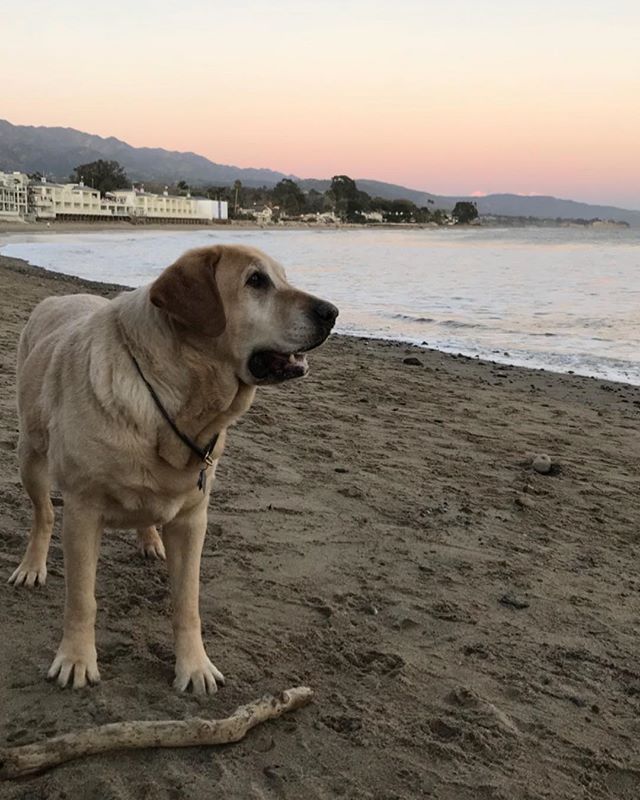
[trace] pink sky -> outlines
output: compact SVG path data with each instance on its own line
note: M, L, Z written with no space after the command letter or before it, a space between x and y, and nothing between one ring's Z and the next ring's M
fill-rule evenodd
M123 139L132 144L196 151L219 163L266 167L305 177L327 177L339 173L390 181L441 194L506 191L544 194L640 208L640 3L620 0L609 10L601 2L522 0L513 8L497 0L452 0L448 5L425 0L314 2L239 0L230 9L222 3L186 0L180 3L114 0L105 6L62 0L53 6L40 0L25 0L4 24L0 73L11 77L3 82L0 116L18 124L62 125Z

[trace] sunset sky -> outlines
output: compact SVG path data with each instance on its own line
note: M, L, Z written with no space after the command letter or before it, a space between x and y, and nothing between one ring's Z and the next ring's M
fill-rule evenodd
M640 209L640 1L574 0L400 0L385 2L353 0L236 0L224 4L215 0L109 0L101 4L71 0L24 0L2 13L0 116L16 124L68 126L105 136L113 135L132 144L198 152L220 163L270 168L304 177L327 177L339 173L388 181L441 194L508 192L545 194Z

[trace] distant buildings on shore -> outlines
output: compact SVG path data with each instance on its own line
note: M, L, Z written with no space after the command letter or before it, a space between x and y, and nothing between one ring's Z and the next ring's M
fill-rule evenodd
M18 220L26 218L28 214L28 190L29 180L27 176L20 172L6 173L0 172L0 219L13 220Z
M201 197L169 195L167 189L161 194L145 192L144 187L118 190L104 194L82 183L51 184L45 178L33 180L21 172L0 173L0 220L5 221L103 221L116 220L137 223L153 222L172 223L206 223L228 220L228 202Z

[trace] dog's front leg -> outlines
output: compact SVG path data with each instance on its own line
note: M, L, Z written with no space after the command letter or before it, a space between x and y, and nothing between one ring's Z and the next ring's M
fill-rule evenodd
M213 693L217 691L217 684L224 684L224 677L208 658L202 640L199 607L199 578L201 554L207 523L207 499L203 497L198 505L182 512L172 521L162 528L170 579L173 610L173 626L176 654L176 662L174 688L184 692L190 684L196 694Z
M96 683L100 680L95 643L95 625L96 611L95 588L96 569L102 532L102 520L100 514L86 505L81 499L65 494L62 532L66 590L63 637L48 674L49 679L57 678L58 685L64 687L72 681L73 689L84 687L87 682Z

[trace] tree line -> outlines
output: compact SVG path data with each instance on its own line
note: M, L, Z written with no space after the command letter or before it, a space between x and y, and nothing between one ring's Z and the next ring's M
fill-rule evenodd
M427 223L446 224L451 218L461 224L468 224L479 216L475 203L462 201L457 203L450 214L443 210L427 206L420 206L407 199L389 199L371 196L358 188L356 181L344 174L332 177L329 188L323 193L312 188L306 192L292 179L284 178L272 188L263 187L259 188L245 187L238 180L231 187L210 187L204 190L206 196L216 199L225 200L229 203L230 217L241 218L247 211L264 206L277 209L280 217L291 219L313 214L332 213L342 222L355 224L371 222L369 215L377 211L384 223ZM433 206L433 200L428 200L429 205Z
M433 208L433 201L429 200L427 206L420 206L407 199L390 200L371 196L357 187L356 181L346 175L335 175L325 193L312 189L305 191L292 179L284 178L273 187L246 187L238 179L232 186L190 186L183 180L170 187L170 193L181 195L194 194L228 202L229 217L239 219L252 215L255 210L266 206L272 209L274 219L294 219L310 215L330 213L342 222L355 224L370 222L372 213L385 223L427 223L446 224L452 217L455 222L467 225L479 216L475 203L462 201L457 203L450 215L442 209ZM81 181L103 193L125 188L130 188L132 184L123 167L116 161L99 160L76 167L70 178L74 182ZM147 191L162 192L166 186L154 183L146 183Z

